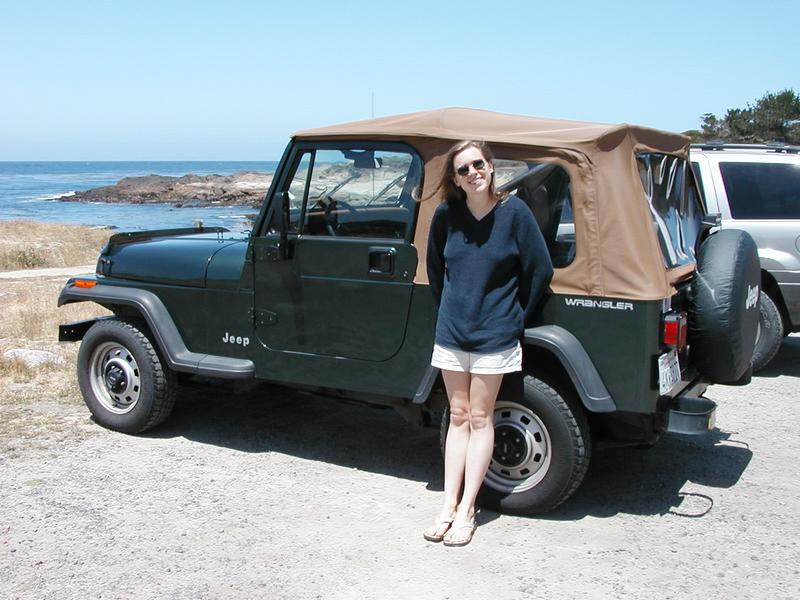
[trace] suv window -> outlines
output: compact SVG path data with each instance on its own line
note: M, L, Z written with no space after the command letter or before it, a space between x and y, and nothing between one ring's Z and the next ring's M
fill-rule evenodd
M675 156L658 153L642 153L637 156L637 165L654 226L657 232L665 265L670 268L693 262L695 262L695 244L700 232L703 212L699 194L694 179L691 175L686 160Z
M732 217L739 219L800 219L800 165L781 163L720 162L720 169L728 199Z
M495 160L495 180L498 188L516 195L526 203L533 213L542 232L555 268L565 267L571 263L575 255L575 233L571 203L571 196L569 176L563 168L553 163L531 162L508 160Z
M289 194L289 232L315 236L405 239L409 232L415 212L417 195L421 185L422 165L420 158L410 152L381 150L355 146L304 151L295 162L294 168L284 190ZM269 231L276 232L280 211L275 210Z

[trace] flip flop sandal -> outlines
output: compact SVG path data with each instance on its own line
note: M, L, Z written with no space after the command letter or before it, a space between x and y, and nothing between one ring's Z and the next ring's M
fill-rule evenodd
M444 538L445 534L449 531L453 523L453 518L439 520L435 523L432 534L428 533L430 529L425 531L423 534L424 539L431 542L441 542Z
M446 536L443 537L443 545L453 547L464 546L470 543L477 526L475 519L470 521L462 521L454 522L449 529ZM457 536L461 539L452 540L460 533L466 534L466 537Z

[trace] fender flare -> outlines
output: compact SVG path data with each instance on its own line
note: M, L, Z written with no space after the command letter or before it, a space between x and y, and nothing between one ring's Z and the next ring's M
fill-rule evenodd
M542 348L554 355L564 368L575 388L584 407L590 412L601 413L615 412L617 407L589 356L580 341L569 331L557 325L542 325L525 329L523 337L524 345Z
M107 307L118 305L133 307L142 315L150 330L170 369L179 372L229 379L248 379L254 377L255 365L251 360L198 353L188 350L171 316L161 300L153 293L143 289L105 285L100 283L90 288L76 288L71 279L60 293L57 306L78 302L91 301ZM81 339L94 319L88 322L61 326L60 337L67 341L77 341Z
M540 347L554 355L564 368L575 388L584 407L590 412L601 413L615 412L617 408L594 365L579 340L567 330L557 325L543 325L525 329L523 337L523 345ZM429 365L419 385L413 401L414 405L425 403L439 373L438 369Z

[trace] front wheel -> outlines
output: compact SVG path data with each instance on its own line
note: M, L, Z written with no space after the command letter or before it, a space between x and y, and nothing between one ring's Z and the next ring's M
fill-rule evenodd
M85 402L95 420L106 428L127 433L138 433L152 428L164 421L172 411L175 399L175 375L164 364L158 352L148 337L136 323L118 319L105 319L96 322L85 335L79 351L77 365L79 385Z
M583 412L575 402L568 401L569 396L566 390L562 392L532 375L526 375L520 385L513 385L513 377L509 377L497 400L494 413L495 438L493 456L478 499L481 505L507 513L530 514L544 513L554 509L573 494L584 478L590 461L591 447L588 422ZM445 411L442 428L442 447L443 451L449 419L449 411Z

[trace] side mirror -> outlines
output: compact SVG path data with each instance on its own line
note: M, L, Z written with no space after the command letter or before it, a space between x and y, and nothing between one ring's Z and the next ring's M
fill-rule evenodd
M277 192L273 198L273 202L276 209L272 216L270 228L271 232L279 234L279 241L263 247L256 256L256 260L264 260L272 262L287 260L290 256L288 239L289 217L289 209L290 205L288 192Z
M695 245L695 257L699 256L700 247L705 239L709 237L713 229L718 229L721 225L721 214L717 213L708 213L702 219L700 225L700 230Z

